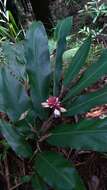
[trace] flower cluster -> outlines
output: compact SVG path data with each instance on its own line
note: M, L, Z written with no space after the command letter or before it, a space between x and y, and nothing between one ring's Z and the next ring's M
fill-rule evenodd
M66 110L63 106L62 108L61 102L60 102L58 97L53 96L51 97L50 97L46 100L47 101L40 104L45 108L49 108L53 109L54 115L56 117L60 117L61 116L61 112L66 112Z

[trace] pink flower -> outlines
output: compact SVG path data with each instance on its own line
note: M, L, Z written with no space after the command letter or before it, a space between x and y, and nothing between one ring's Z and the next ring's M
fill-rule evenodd
M55 117L60 117L61 116L61 112L66 112L66 109L61 106L61 102L60 102L58 97L53 96L51 97L50 97L46 100L47 101L40 104L45 108L50 108L54 110L54 113Z

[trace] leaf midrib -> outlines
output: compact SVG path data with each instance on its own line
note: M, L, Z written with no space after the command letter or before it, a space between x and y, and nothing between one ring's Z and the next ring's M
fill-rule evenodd
M78 87L74 89L73 94L77 91L78 93L78 89L83 85L85 84L83 83L85 83L93 77L94 74L95 76L97 72L103 67L104 67L105 64L107 64L107 63L104 62L104 64L103 64L94 72L93 73L93 74L89 76L86 80L82 80L84 81L79 84L81 85L76 86ZM69 93L67 98L68 98L73 95L72 94L71 92L70 95ZM81 89L80 88L80 90L81 90Z
M88 100L85 102L79 104L73 107L73 110L85 104L86 104L86 102L88 103L96 99L97 98L101 97L107 94L107 92L102 93L104 94L98 95L97 96L92 98L89 100ZM69 109L68 112L70 111ZM71 109L72 111L72 108Z
M73 75L75 72L79 64L77 64L73 67L73 69L70 74L71 75ZM85 56L82 56L82 53L78 62L79 63L80 63L83 57L83 60ZM70 78L69 75L68 77ZM72 76L71 79L72 81ZM72 64L73 64L73 63L72 62ZM67 74L68 74L68 73L67 72Z
M85 134L89 133L88 134L98 133L102 134L100 133L107 133L107 129L105 130L98 130L98 128L95 132L95 130L89 130L83 131L83 128L82 131L76 131L68 132L70 131L66 132L61 132L57 133L59 132L55 133L51 133L53 134L50 136L57 136L64 135L68 135L81 134L81 135ZM50 138L51 138L52 137L50 137Z
M72 184L71 181L64 175L66 174L61 175L60 171L59 173L58 171L55 167L54 168L52 164L50 164L50 162L41 155L38 155L46 162L47 162L50 167L54 170L55 170L56 173L68 182L71 186L72 188Z
M35 51L34 55L36 55L36 57L34 56L37 64L36 64L38 69L35 70L37 76L38 86L39 90L40 102L42 102L42 94L40 82L42 80L39 80L40 74L41 73L37 71L40 70L39 59L38 50L37 46L38 47L37 45L36 48L35 48L35 44L33 43L34 44L33 51L35 49ZM35 39L35 41L36 41L36 40Z

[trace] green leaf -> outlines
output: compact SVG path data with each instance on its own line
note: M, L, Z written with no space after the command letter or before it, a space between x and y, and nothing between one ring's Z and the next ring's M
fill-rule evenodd
M12 75L8 69L9 68L1 68L0 73L0 110L1 112L5 112L9 117L11 120L15 121L19 119L22 113L23 113L29 109L30 104L29 99L23 85L16 79Z
M3 52L4 53L6 60L6 64L7 62L8 66L13 73L19 78L24 78L25 74L25 67L26 61L24 53L24 43L22 42L15 44L10 43L8 42L4 42L3 44L2 42L2 46Z
M9 21L12 25L16 33L18 33L19 30L14 18L11 12L11 11L8 10L9 20Z
M48 138L48 143L52 145L55 145L59 147L68 147L80 150L80 149L85 150L92 150L96 151L105 152L107 151L107 119L103 119L105 120L84 120L77 124L65 124L58 126L50 132L53 134Z
M26 119L22 119L24 120L19 120L19 121L15 123L16 128L17 126L16 131L24 137L26 138L27 136L27 139L31 138L35 138L35 134L34 133L31 129L30 124L33 125L30 123L29 125L29 121L28 123Z
M4 37L8 38L13 41L13 39L11 35L9 33L8 29L2 26L0 26L0 34L3 38Z
M31 182L32 180L32 186L34 190L48 190L47 186L46 185L42 179L41 179L37 174L33 175Z
M27 175L26 176L22 176L20 177L20 181L23 183L29 183L31 180L31 176Z
M8 143L11 147L16 153L19 156L26 158L30 158L32 155L32 150L30 146L24 139L21 135L18 134L18 133L12 125L3 121L0 120L0 130L3 136L4 136Z
M51 73L50 63L50 59L48 47L48 42L46 34L44 27L41 22L33 22L27 34L25 47L25 51L27 62L27 71L29 79L31 96L34 107L39 117L42 117L43 110L41 106L41 102L45 101L48 98L49 94L50 75Z
M75 96L81 92L84 88L88 87L92 84L94 83L99 79L105 74L107 74L107 49L106 49L104 50L103 50L102 54L96 63L92 64L85 72L84 74L81 78L77 85L76 85L71 89L70 90L66 96L63 101L65 101L70 98L70 97Z
M75 169L72 165L71 163L70 163L60 155L56 153L52 152L42 152L44 153L39 153L36 158L35 163L35 167L38 173L44 180L47 183L52 187L59 190L83 190L85 189L83 183L82 183L80 178Z
M60 41L59 40L64 38L71 34L71 32L73 21L73 17L69 16L71 17L66 17L65 19L61 20L60 19L56 26L56 28L54 32L54 38L56 41Z
M77 47L70 49L66 50L63 55L63 59L64 65L66 65L69 64L67 65L71 64L71 61L76 53L78 49L78 45Z
M84 65L89 52L91 43L91 36L89 36L84 42L77 52L73 58L71 63L67 70L67 72L65 74L64 85L68 85L71 81L72 80L77 76L82 66Z
M36 130L34 129L38 126L35 124L36 118L36 116L34 111L33 110L29 110L27 114L25 113L27 112L23 113L27 116L24 116L26 118L23 118L14 123L15 126L17 131L19 131L17 132L26 138L27 136L27 139L35 139L36 141L37 134L35 134L33 130ZM23 116L23 114L21 115Z
M59 94L59 89L60 83L62 72L63 55L64 52L66 47L66 38L69 34L70 35L72 27L72 17L68 17L58 23L57 27L56 28L57 43L56 56L55 66L54 77L54 89L53 91L54 95L58 96Z
M107 103L107 87L106 87L102 89L97 91L98 92L94 92L86 94L87 95L82 95L74 101L73 102L72 104L71 102L70 110L69 108L66 114L67 115L72 116L70 115L78 114L89 111L89 109L95 107L95 106Z

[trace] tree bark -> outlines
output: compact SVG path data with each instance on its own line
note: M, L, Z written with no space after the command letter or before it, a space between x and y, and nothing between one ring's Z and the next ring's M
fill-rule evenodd
M40 0L30 0L34 13L36 21L37 20L39 20L43 22L45 26L48 31L52 28L52 23L50 11L49 6L49 0L44 0L46 1Z

